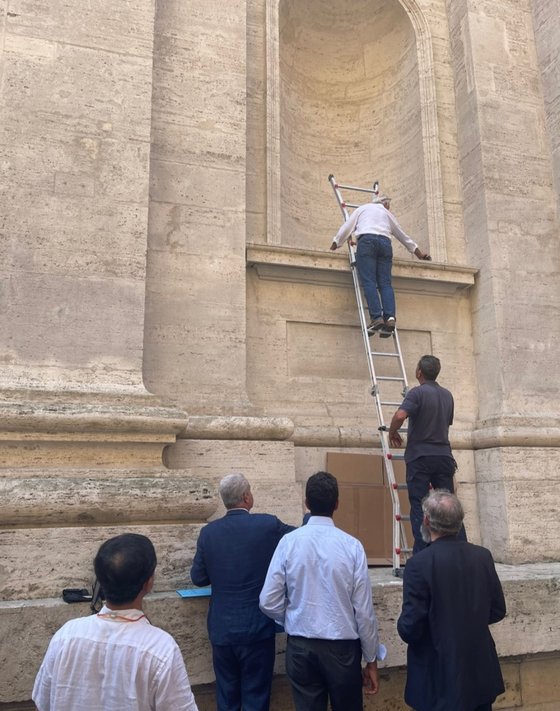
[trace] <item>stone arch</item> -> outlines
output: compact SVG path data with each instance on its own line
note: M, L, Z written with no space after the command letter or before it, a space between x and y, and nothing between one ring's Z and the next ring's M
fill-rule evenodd
M385 189L394 193L395 209L406 228L427 246L437 261L446 261L442 188L434 72L431 37L427 21L414 0L351 0L342 9L314 0L303 5L292 0L267 0L267 214L269 243L321 248L332 226L341 220L325 178L332 170L339 180L367 185L372 179L380 179Z

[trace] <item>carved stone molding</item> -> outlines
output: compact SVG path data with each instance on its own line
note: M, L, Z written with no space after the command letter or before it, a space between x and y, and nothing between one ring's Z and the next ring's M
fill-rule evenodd
M243 440L284 440L289 439L293 432L294 428L293 422L288 417L258 417L190 416L184 430L178 435L179 439Z
M341 253L335 254L328 251L317 251L278 246L253 244L247 246L247 263L256 270L259 278L284 281L347 287L352 287L352 280L347 257ZM393 283L397 290L425 294L451 294L472 287L477 270L466 266L394 260L393 265Z
M185 472L149 471L142 476L137 471L126 477L118 469L109 478L106 473L93 470L79 472L75 470L68 476L53 475L44 471L30 470L25 475L0 477L0 519L3 528L18 526L73 526L155 522L168 523L173 522L204 521L217 509L217 494L214 486L205 480Z

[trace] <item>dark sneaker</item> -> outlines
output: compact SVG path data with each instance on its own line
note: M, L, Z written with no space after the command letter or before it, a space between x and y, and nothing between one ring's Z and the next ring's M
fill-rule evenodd
M393 333L395 329L396 325L396 319L393 317L388 317L385 321L381 330L380 335L381 338L386 338L390 337Z
M383 318L379 317L380 318L372 319L367 328L368 334L371 335L383 328L385 326L385 322Z

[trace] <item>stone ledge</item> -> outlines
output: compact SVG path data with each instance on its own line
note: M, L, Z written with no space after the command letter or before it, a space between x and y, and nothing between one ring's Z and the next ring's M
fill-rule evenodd
M284 417L251 417L229 416L190 416L186 426L178 435L178 439L243 440L286 440L290 438L294 430L294 425L291 419Z
M350 287L352 283L347 252L334 253L327 250L321 251L257 244L252 243L247 246L246 254L247 264L255 269L259 278L279 281L300 282L345 287ZM393 263L393 283L397 291L427 294L450 295L473 286L476 269L467 266L440 264L431 262L411 261L395 259Z
M187 472L148 469L139 477L140 471L123 478L117 469L109 477L91 469L81 472L73 470L70 475L54 476L49 472L26 471L27 476L0 476L0 519L2 529L20 526L74 526L152 522L174 522L205 521L217 508L217 497L214 485Z
M115 396L109 394L69 392L60 394L46 391L4 391L0 391L0 440L54 440L93 441L97 439L121 441L174 441L176 434L185 427L187 416L183 411L162 405L155 397L148 394L135 396L131 395Z
M504 587L508 612L506 619L491 628L500 656L507 657L557 651L558 646L560 611L560 563L518 566L496 566ZM0 702L23 701L29 699L33 680L50 638L56 629L68 619L89 613L88 605L67 605L60 600L44 599L32 601L0 602L0 618L4 632L0 641L0 663L3 669L3 677L0 688ZM207 598L181 599L173 592L164 592L149 596L146 601L146 611L152 622L170 632L177 640L184 654L191 681L194 685L208 683L213 680L210 649L206 629ZM393 577L391 569L371 569L374 601L379 622L381 639L388 646L388 656L383 667L396 667L404 665L406 649L396 632L396 621L400 612L402 597L402 580ZM285 635L278 635L276 672L282 672Z

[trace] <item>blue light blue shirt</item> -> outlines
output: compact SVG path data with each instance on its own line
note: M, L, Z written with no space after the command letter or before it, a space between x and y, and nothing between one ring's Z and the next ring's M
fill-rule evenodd
M260 608L268 616L283 626L289 635L331 640L360 639L363 658L367 662L385 658L385 649L379 646L377 623L373 607L371 585L364 548L358 540L337 528L330 517L312 516L307 524L284 536L279 543L272 558L260 597Z

